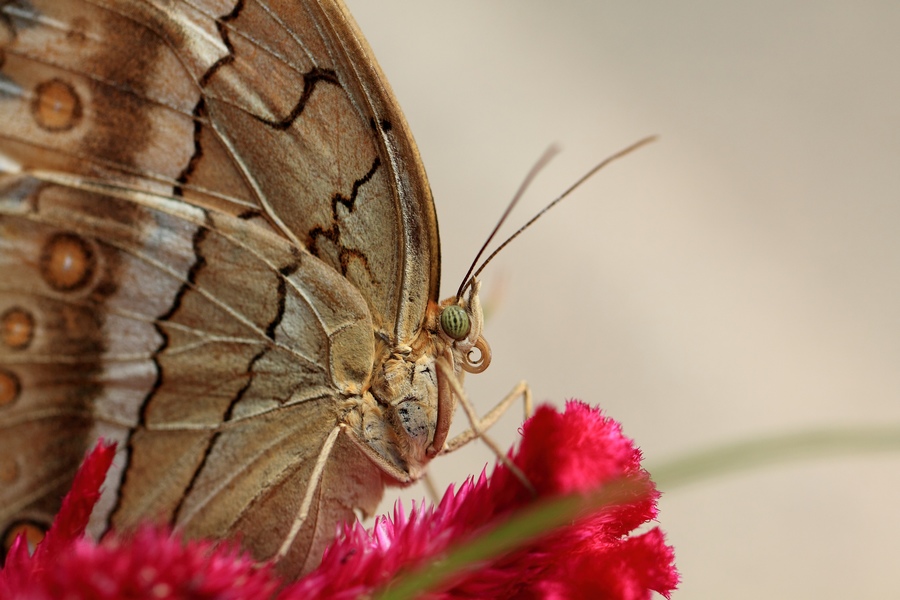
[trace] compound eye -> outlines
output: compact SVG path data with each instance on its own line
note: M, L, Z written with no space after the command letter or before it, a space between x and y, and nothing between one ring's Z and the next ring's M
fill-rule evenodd
M440 317L440 324L445 334L455 340L462 340L467 336L471 328L467 311L458 305L449 305L442 310Z

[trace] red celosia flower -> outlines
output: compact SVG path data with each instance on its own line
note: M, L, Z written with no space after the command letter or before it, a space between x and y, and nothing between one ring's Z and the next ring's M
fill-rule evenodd
M280 600L297 600L308 597L353 598L387 584L401 571L441 558L446 551L498 524L535 501L573 493L588 494L602 489L604 485L627 481L633 497L602 508L519 549L462 576L429 596L433 598L483 597L488 598L603 598L632 599L649 598L651 589L667 597L678 581L672 549L666 545L658 527L638 536L628 537L638 526L655 518L658 493L640 464L641 453L622 435L619 424L583 403L571 401L563 414L544 406L523 426L521 447L509 456L534 486L538 498L525 488L506 466L498 465L492 476L466 481L456 493L451 488L437 507L413 507L408 518L398 506L391 520L382 516L368 533L359 524L346 527L337 541L326 550L320 568L281 594Z
M442 559L448 551L499 525L521 510L549 498L577 494L589 496L626 480L627 497L590 511L565 526L553 530L500 557L489 559L431 591L430 598L493 597L648 599L651 589L667 596L678 582L671 551L658 528L630 538L633 530L656 516L657 492L640 464L641 454L622 433L617 423L581 402L570 402L563 414L544 406L523 426L521 448L509 455L537 490L530 493L505 465L498 466L492 475L466 481L456 492L451 488L437 507L413 506L408 518L398 504L392 518L380 517L368 532L359 524L345 527L336 541L326 550L320 567L305 578L281 590L277 600L323 597L348 599L371 594L408 570ZM214 599L271 598L282 584L267 567L261 568L231 545L200 541L185 542L158 528L147 527L126 538L108 537L98 545L81 537L112 456L112 448L101 446L87 458L53 526L31 557L22 538L12 547L0 576L0 598L42 600L52 598L193 598Z

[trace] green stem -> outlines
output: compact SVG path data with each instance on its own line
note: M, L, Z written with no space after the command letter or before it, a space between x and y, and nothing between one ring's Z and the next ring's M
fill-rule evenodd
M669 490L698 481L708 480L715 476L804 459L819 459L830 456L900 450L900 426L893 427L846 429L830 429L791 433L732 443L692 453L670 461L647 467L659 489Z

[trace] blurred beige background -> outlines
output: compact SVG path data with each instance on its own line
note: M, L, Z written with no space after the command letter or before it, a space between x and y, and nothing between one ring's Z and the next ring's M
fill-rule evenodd
M695 2L357 1L348 2L387 74L419 143L437 202L443 249L443 296L453 293L469 262L528 169L550 142L562 143L563 152L540 177L511 220L516 227L597 161L647 134L660 134L662 140L602 172L508 249L484 274L486 295L502 288L505 295L486 327L495 358L488 372L467 378L467 390L484 411L522 377L531 382L537 400L558 403L575 396L604 407L639 444L650 464L722 442L819 426L900 423L900 4L894 2L746 3ZM871 598L895 596L900 547L900 455L869 455L790 464L727 476L665 493L660 520L676 550L684 582L676 598ZM476 444L434 467L442 486L479 471L493 458L483 445ZM514 441L521 412L517 408L494 431L504 448ZM414 487L401 497L422 498L423 490Z

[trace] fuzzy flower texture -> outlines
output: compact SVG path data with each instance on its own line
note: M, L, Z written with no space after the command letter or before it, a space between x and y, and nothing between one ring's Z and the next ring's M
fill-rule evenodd
M535 488L529 491L509 468L499 463L490 477L469 478L458 490L449 489L438 506L413 506L408 516L398 504L392 516L380 517L369 531L358 524L342 528L316 570L296 582L282 582L271 567L258 565L231 542L189 541L158 527L147 526L127 536L108 535L98 544L84 537L85 526L114 453L112 447L101 445L86 459L50 531L31 555L23 535L12 545L0 574L0 598L5 600L98 599L298 600L312 598L348 599L379 596L405 574L443 562L451 552L481 543L510 519L542 505L554 509L553 499L585 499L577 513L559 526L518 541L511 550L481 558L415 592L416 597L435 599L466 598L645 599L655 590L667 598L678 582L673 553L658 527L632 536L633 530L656 517L658 493L640 464L641 453L621 432L619 424L581 402L570 401L563 413L543 406L523 425L521 444L508 455ZM603 497L604 489L618 491Z

